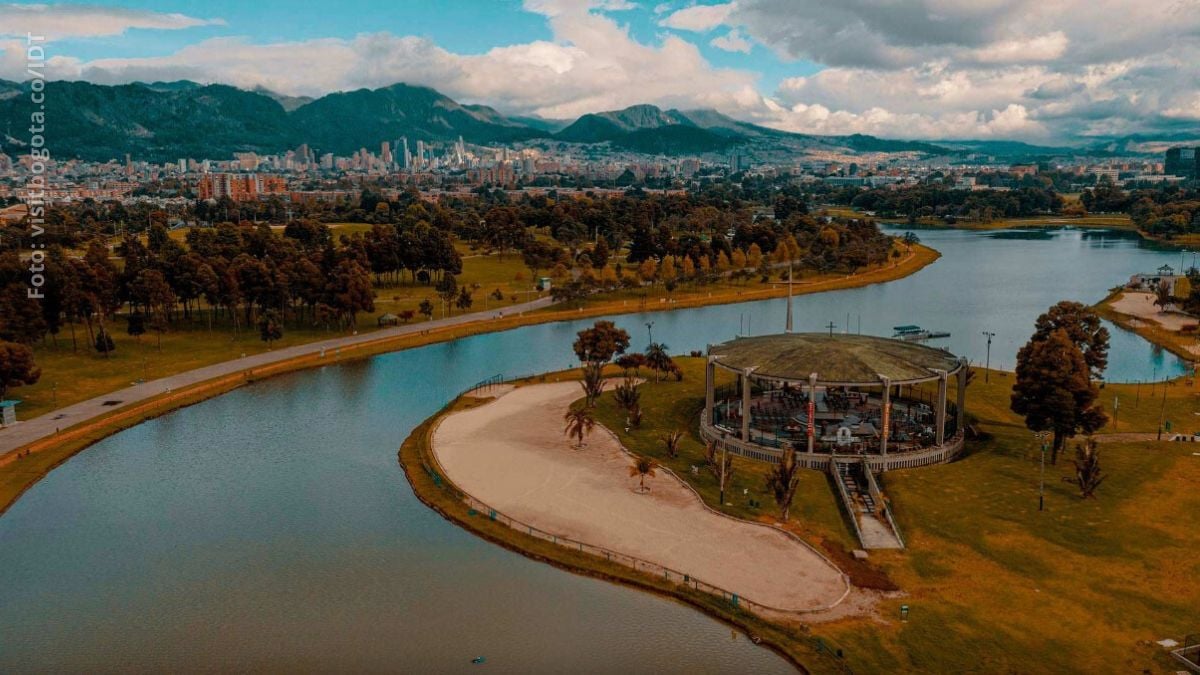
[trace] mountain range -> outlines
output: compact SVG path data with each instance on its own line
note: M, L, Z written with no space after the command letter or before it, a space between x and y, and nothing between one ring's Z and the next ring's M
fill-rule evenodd
M929 142L882 139L867 135L819 136L790 133L740 121L713 110L664 110L652 105L637 105L621 110L586 114L571 122L505 115L488 106L460 104L431 88L400 83L381 88L332 93L315 99L280 95L261 88L249 91L218 84L204 85L187 81L101 85L79 81L50 81L45 86L47 142L54 156L103 161L126 156L158 162L187 158L226 158L237 152L278 153L305 143L319 151L346 156L364 147L376 152L382 141L452 141L460 137L475 145L518 142L602 144L638 153L669 155L726 152L741 145L757 151L805 153L817 150L848 152L911 152L939 155L975 152L1053 155L1077 151L983 141ZM30 111L27 85L0 80L0 152L23 153Z

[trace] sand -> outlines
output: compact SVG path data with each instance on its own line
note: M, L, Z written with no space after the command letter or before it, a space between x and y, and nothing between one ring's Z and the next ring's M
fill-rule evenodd
M1154 305L1155 294L1144 292L1125 292L1116 300L1111 303L1111 307L1116 311L1127 315L1153 321L1166 328L1173 331L1181 331L1184 326L1197 324L1197 318L1177 312L1164 312Z
M569 405L582 395L577 381L521 387L507 391L488 404L447 416L433 434L433 449L447 476L463 490L507 515L550 532L661 564L735 593L751 601L787 611L817 610L837 604L849 589L842 573L808 546L773 528L725 517L706 509L697 495L675 477L664 471L646 481L649 493L636 493L638 479L628 476L632 460L613 436L599 426L588 438L586 447L578 451L564 435L562 418Z

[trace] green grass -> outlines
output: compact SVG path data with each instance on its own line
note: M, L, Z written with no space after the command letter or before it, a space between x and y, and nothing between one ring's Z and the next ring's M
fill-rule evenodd
M1200 554L1200 490L1200 458L1192 455L1200 446L1166 443L1105 443L1101 462L1108 477L1094 500L1081 500L1070 482L1072 449L1046 472L1046 511L1038 512L1039 448L1022 422L1007 410L1012 375L994 372L985 384L982 371L968 391L967 410L988 439L969 441L967 456L952 464L884 474L881 486L891 499L908 547L905 551L874 551L869 560L900 586L904 596L879 600L878 616L811 625L812 634L844 648L848 665L857 672L1130 672L1168 669L1163 651L1148 642L1200 631ZM703 450L695 434L703 393L703 360L682 358L685 381L642 384L643 426L628 433L611 394L602 396L596 416L634 452L654 458L692 484L708 504L717 505L717 481L704 471L692 476L689 466L702 464ZM853 537L823 474L806 471L792 511L794 530L816 544L824 538L854 547ZM1117 393L1122 399L1121 431L1155 431L1164 389L1169 417L1190 415L1196 408L1196 389L1179 384L1143 389L1140 404L1134 406L1135 385L1110 385L1103 391L1107 401ZM724 512L750 520L774 519L775 507L763 484L764 465L740 458ZM678 459L667 458L661 436L674 428L688 430ZM900 604L911 607L908 622L898 621ZM762 509L749 507L750 498L763 503Z

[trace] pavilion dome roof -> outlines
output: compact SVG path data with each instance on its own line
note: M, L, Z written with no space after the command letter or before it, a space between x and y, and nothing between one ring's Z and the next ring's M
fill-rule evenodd
M805 381L815 372L819 382L850 385L877 385L882 377L888 377L894 384L934 380L939 370L954 374L962 365L960 359L947 351L912 342L873 336L817 333L786 333L781 334L741 338L710 346L709 352L720 365L737 370L753 368L752 377Z

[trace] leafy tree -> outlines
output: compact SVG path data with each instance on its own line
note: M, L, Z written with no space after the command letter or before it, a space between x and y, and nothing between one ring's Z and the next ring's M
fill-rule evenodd
M713 476L717 479L721 497L722 505L724 501L725 488L729 483L735 471L733 455L724 452L723 460L715 441L710 441L705 448L706 465Z
M1056 463L1058 453L1068 439L1081 432L1090 434L1102 427L1107 418L1096 401L1100 392L1090 378L1090 370L1083 352L1070 337L1066 329L1058 328L1042 339L1035 335L1019 352L1017 357L1016 378L1011 397L1011 409L1025 418L1026 427L1034 431L1053 431L1052 464Z
M460 288L459 295L455 301L455 305L459 310L464 312L470 308L473 303L473 299L469 289L465 286Z
M37 383L41 375L41 369L35 365L33 350L29 346L14 342L0 341L0 401L4 400L9 389L25 385L32 385Z
M645 479L647 476L652 477L656 476L656 470L658 466L652 459L645 457L638 457L634 465L630 467L630 477L640 477L638 492L643 494L649 490L645 485Z
M566 435L577 439L576 448L583 447L585 437L591 433L595 426L596 421L591 409L587 406L571 407L565 414L564 419L566 423L564 431Z
M1065 330L1069 339L1081 352L1090 371L1090 377L1099 377L1106 367L1109 344L1109 333L1094 310L1080 302L1062 301L1053 306L1045 313L1039 316L1035 323L1035 331L1031 340L1042 340L1058 329Z
M258 326L261 340L267 343L269 348L273 341L282 339L283 335L283 326L278 311L271 309L264 312L260 315Z
M110 354L115 350L115 342L104 327L100 326L95 338L95 349L109 359Z
M140 342L140 336L146 333L146 326L145 315L135 312L128 315L127 320L127 334L134 337Z
M630 344L630 337L627 331L616 327L612 321L606 320L599 320L590 328L582 330L577 333L577 338L573 344L573 350L581 362L586 362L602 364L607 362L617 355L624 354Z
M431 320L435 311L435 307L429 298L424 298L419 305L418 312L425 316L427 320Z

